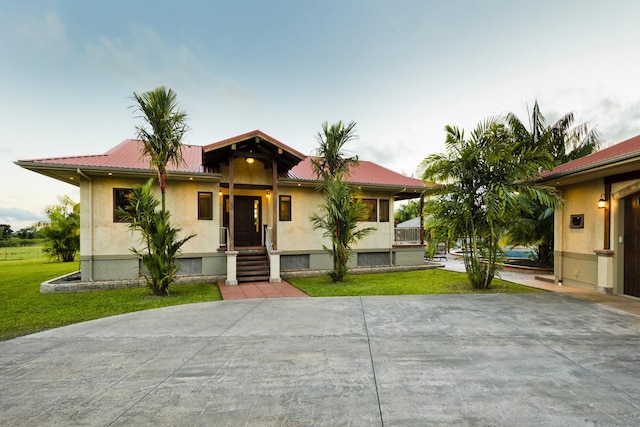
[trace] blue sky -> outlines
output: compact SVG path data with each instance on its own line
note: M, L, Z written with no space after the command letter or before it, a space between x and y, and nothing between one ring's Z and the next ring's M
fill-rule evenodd
M57 202L57 197L67 194L79 201L78 189L14 166L14 160L102 153L133 134L138 120L131 109L131 94L164 85L177 91L179 104L189 115L191 130L185 142L203 145L258 128L307 155L315 149L315 136L323 121L356 121L359 139L349 148L362 157L411 176L426 155L444 150L444 126L450 124L469 129L487 117L513 111L525 121L527 109L537 98L548 120L573 110L578 121L596 125L609 144L640 134L640 1L600 1L435 0L211 1L16 1L0 0L0 192L0 223L9 223L16 230L42 218L43 207Z

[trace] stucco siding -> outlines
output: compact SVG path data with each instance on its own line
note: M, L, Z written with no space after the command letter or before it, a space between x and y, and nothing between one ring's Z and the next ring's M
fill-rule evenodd
M412 246L400 248L396 247L393 253L394 257L393 261L393 265L402 266L419 265L424 264L425 247L422 245L416 245Z
M588 254L593 255L593 250L602 249L604 232L603 226L604 222L604 210L597 207L598 198L603 191L603 180L599 179L578 185L569 186L562 188L563 206L556 220L563 223L556 226L557 232L561 230L562 236L560 240L556 239L556 243L561 244L555 248L564 252ZM584 215L583 228L570 228L572 215Z
M286 251L321 250L324 245L330 245L330 240L322 236L324 230L313 230L313 226L309 218L314 213L319 211L319 207L323 202L323 195L313 188L281 187L278 195L291 195L292 221L278 221L278 249ZM353 246L354 250L361 250L381 248L390 248L393 242L393 217L390 213L388 222L372 221L364 221L359 224L360 227L372 227L376 229ZM382 193L363 193L356 196L360 198L370 198L379 200L384 199L390 200L389 196Z
M220 243L220 224L218 215L220 199L218 195L220 186L216 183L181 182L170 182L167 186L166 194L167 208L171 214L171 222L172 226L181 228L180 236L185 237L192 234L196 235L182 246L183 254L194 253L203 253L216 251ZM198 219L198 192L212 192L213 220L204 220Z
M93 268L94 280L123 280L138 279L140 276L140 271L139 267L140 261L137 257L131 257L127 258L94 258L92 266Z
M241 184L272 185L272 168L270 162L268 165L259 159L255 159L254 163L250 164L246 162L245 158L237 158L233 160L234 174L234 184ZM222 182L229 182L229 166L223 166L221 171L222 177Z
M557 259L562 255L561 271L556 269L556 276L560 275L563 281L563 285L583 287L596 290L598 282L598 260L596 254L590 254L566 252L555 252L555 258Z
M92 208L93 212L93 256L118 255L130 255L130 248L135 247L141 247L138 234L128 230L128 223L114 222L114 202L113 198L114 188L130 189L136 184L144 184L145 180L140 180L134 181L115 178L93 178L93 204Z

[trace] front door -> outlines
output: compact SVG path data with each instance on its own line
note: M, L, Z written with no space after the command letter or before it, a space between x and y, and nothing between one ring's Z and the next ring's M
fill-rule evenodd
M261 198L253 196L235 196L234 201L234 215L235 219L234 224L234 239L236 247L257 246L261 246Z
M624 294L633 296L640 297L640 193L637 193L625 199L624 241Z

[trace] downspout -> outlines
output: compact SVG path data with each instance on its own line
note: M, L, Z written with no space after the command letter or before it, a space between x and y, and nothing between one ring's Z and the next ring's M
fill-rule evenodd
M562 204L560 204L558 210L554 213L555 217L554 220L557 224L558 235L553 245L559 248L558 259L558 264L557 284L562 287L563 283L563 274L564 242L563 235L564 209ZM555 247L554 248L554 264L556 261ZM559 198L561 196L561 192L559 190L558 194ZM554 229L554 235L556 234Z
M89 183L89 204L88 208L89 222L89 251L88 270L89 281L93 281L93 256L94 252L93 243L93 216L92 207L93 201L92 192L93 182L91 178L82 172L80 168L77 168L77 174L86 179Z

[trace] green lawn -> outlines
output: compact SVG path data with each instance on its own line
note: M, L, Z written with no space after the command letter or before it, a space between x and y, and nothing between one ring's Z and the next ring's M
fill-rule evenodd
M218 287L210 284L174 285L170 287L170 296L162 298L151 296L148 288L140 288L68 294L39 294L39 287L41 282L60 276L78 269L78 263L47 262L40 260L23 260L21 261L0 261L0 340L5 340L47 329L114 315L136 311L189 303L221 300Z
M35 246L13 247L0 247L0 261L16 260L39 259L44 259L42 249L44 248L40 245L33 245Z
M221 296L218 287L210 284L171 285L169 297L153 297L147 288L141 288L66 294L39 294L39 287L41 282L78 270L78 263L48 262L40 259L0 261L0 341L52 328L104 317L136 311L182 304L220 300ZM485 291L478 291L471 289L465 274L441 270L422 270L409 272L349 275L342 284L332 284L327 276L312 278L296 278L288 281L311 296L357 296L380 295L444 294L507 292L542 292L534 289L495 279L492 289Z
M305 278L292 278L286 280L291 284L311 296L317 297L338 296L405 295L432 294L507 293L544 292L540 290L497 279L493 281L492 288L488 290L473 290L467 279L466 274L437 269L431 270L421 270L398 273L384 273L357 275L348 275L343 283L333 284L328 276Z

